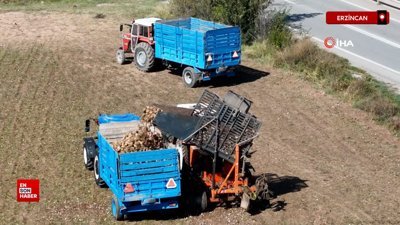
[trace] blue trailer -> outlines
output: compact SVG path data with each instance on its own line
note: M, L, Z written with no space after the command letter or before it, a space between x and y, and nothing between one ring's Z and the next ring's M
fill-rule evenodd
M174 209L179 207L179 198L181 194L181 181L179 163L179 153L177 149L163 149L139 152L119 153L112 147L112 143L122 138L129 132L135 131L138 127L140 118L134 114L108 115L103 114L98 117L98 123L99 127L96 138L84 138L84 158L85 166L89 169L93 168L95 181L100 187L109 187L113 194L111 205L111 211L114 217L118 220L122 220L126 214L145 211L156 210ZM87 133L90 129L90 122L86 122L86 129Z
M117 61L121 64L125 62L125 53L133 53L134 57L134 63L139 70L148 71L159 62L174 68L183 68L182 79L186 86L194 88L199 81L206 81L216 76L226 75L231 76L235 75L234 70L241 62L241 36L239 27L226 25L194 18L190 18L170 20L163 20L155 18L147 18L134 21L130 27L130 33L123 35L123 46L117 51ZM121 24L121 32L123 27Z

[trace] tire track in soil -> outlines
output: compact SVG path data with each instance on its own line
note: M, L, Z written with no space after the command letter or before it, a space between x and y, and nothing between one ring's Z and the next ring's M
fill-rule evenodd
M333 154L327 154L322 151L316 153L314 150L313 156L308 157L314 162L318 162L318 159L325 158L323 161L328 162L343 162L346 166L342 168L335 167L335 165L331 163L324 164L325 170L330 171L335 171L336 175L341 174L345 174L349 172L347 169L353 167L352 174L358 174L357 178L358 182L364 180L360 177L365 177L362 165L358 166L351 166L346 160L346 150L351 149L349 145L345 143L339 138L330 139L329 143L335 143L335 146L331 149L336 151L330 151L330 153L336 152L341 148L343 153ZM315 189L311 188L314 192L318 193L326 198L330 199L342 199L341 204L346 206L340 208L345 209L355 212L359 211L358 212L366 218L371 219L368 213L358 208L351 203L345 204L345 195L344 198L337 195L331 195L328 193L334 193L339 190L333 190L329 187L322 187L324 186L322 182L323 177L318 178L320 179L315 179L320 186L322 185L321 191L316 191ZM316 130L319 134L321 130L327 130L329 127L329 123L326 123L328 127L318 126L318 123L297 109L301 113L301 118L305 120L300 122L302 124L313 125L308 127L308 129L313 128L317 128ZM328 133L322 133L322 136L331 137ZM363 221L357 214L353 213L359 220ZM355 162L358 162L362 156L358 155L359 160L355 160ZM330 149L327 147L323 149Z
M377 157L371 157L371 153L374 154L374 151L366 153L368 155L365 155L364 151L358 152L352 151L351 145L338 136L335 138L330 138L330 143L335 144L332 149L339 153L329 154L325 153L324 151L318 152L320 154L316 155L314 150L314 156L316 159L321 158L327 158L323 161L334 162L342 162L346 165L342 168L332 165L327 171L333 171L334 169L336 174L340 173L344 176L348 174L356 174L357 182L361 185L371 177L371 175L388 163L384 162L376 161L374 165L365 166L372 160ZM316 127L321 129L317 129L318 133L322 133L323 130L328 130L332 125L335 122L329 118L326 118L326 123L320 126L318 122L318 117L311 118L311 117L306 115L302 110L297 107L297 109L305 120L302 124L312 125L310 128ZM371 190L378 190L382 188L382 184L377 184L378 182L367 183ZM389 199L394 199L398 194L398 190L393 190L385 194L385 197ZM352 208L355 212L358 208L350 207L355 204L349 203L348 208ZM367 218L371 218L367 212L363 211L362 212ZM331 137L334 136L327 133L323 133L327 137ZM294 104L292 108L296 108L299 104ZM327 193L334 193L335 190L333 190ZM351 158L352 162L348 162L349 158ZM331 198L338 198L338 196L334 196ZM348 193L352 195L356 193ZM368 150L367 145L365 150ZM353 168L350 171L349 168Z
M39 163L39 161L44 159L41 151L39 150L44 146L45 140L50 135L43 135L48 132L48 128L46 125L51 118L52 120L52 110L54 102L54 98L56 85L54 85L58 72L54 68L54 63L53 58L49 55L54 55L48 52L44 52L41 58L40 62L43 62L41 67L38 72L41 76L36 83L41 85L35 85L35 91L33 91L32 100L32 104L39 106L37 97L39 98L40 105L40 109L36 109L35 112L39 118L36 119L34 127L38 128L35 133L35 141L29 146L34 157L31 161L33 163ZM36 96L39 90L45 90L41 92L44 96Z
M11 131L10 135L14 137L12 142L10 143L17 151L10 152L9 157L13 157L11 158L17 159L24 154L21 150L24 134L23 132L18 132L18 125L17 121L22 121L25 115L21 115L21 111L23 110L22 106L24 102L29 102L26 97L28 96L28 85L29 81L28 77L30 73L28 71L32 65L33 59L33 55L36 55L38 49L34 48L31 48L28 54L24 55L20 55L20 58L16 57L12 64L16 65L16 68L23 68L21 70L17 69L21 75L19 80L17 81L16 90L13 100L16 101L13 112L13 117L10 122ZM15 175L19 163L18 161L15 161L11 173ZM19 66L21 65L16 63L21 61L25 62L22 67ZM28 60L22 60L26 58Z
M36 139L30 146L30 151L34 157L30 161L30 163L38 165L39 164L45 164L49 169L45 176L39 177L42 183L47 183L51 182L51 178L57 177L55 175L58 171L53 157L58 153L48 154L49 149L51 152L51 146L46 146L48 142L47 138L52 137L48 125L49 120L55 119L53 108L55 101L55 97L58 87L55 81L59 78L60 71L56 69L56 61L52 58L55 54L47 49L43 54L42 67L38 70L42 75L36 84L41 84L36 86L36 93L40 94L38 96L40 104L40 109L35 112L37 117L39 117L35 122L36 131L35 134ZM38 215L40 210L47 210L45 206L49 204L48 202L50 197L47 191L49 185L44 186L41 191L47 194L42 195L41 201L45 204L35 209L35 210ZM31 104L37 104L38 100L34 98ZM39 222L40 218L35 218L35 222ZM48 221L48 217L41 218ZM21 217L24 213L19 213ZM42 92L38 92L39 90L43 90ZM58 149L52 149L56 151Z
M6 87L2 87L0 94L0 100L4 108L2 109L5 110L0 112L0 116L3 117L2 113L6 114L4 115L4 119L2 123L0 123L0 134L2 136L1 134L5 134L6 124L8 124L7 118L5 118L7 114L7 112L4 112L7 107L5 107L5 106L7 99L6 93L1 93L4 92L9 92L7 91L8 90L2 89ZM5 62L6 56L9 50L8 46L7 48L6 46L3 51L2 49L0 52L2 53L0 57L0 68L4 68L2 67L5 66L6 63ZM5 80L7 79L5 75L3 74L2 73L0 78L3 80ZM1 117L0 119L2 119Z
M12 120L11 125L13 131L17 131L16 126L17 126L16 121L18 117L19 113L21 109L21 106L23 102L27 98L23 98L28 94L27 91L28 83L29 79L27 79L29 75L28 71L33 61L34 60L32 56L37 54L37 49L33 48L34 51L32 51L32 47L27 56L28 61L24 61L24 63L26 63L24 68L20 71L17 69L19 73L24 75L26 76L21 76L19 80L17 85L15 99L18 101L15 105L14 112L16 112L14 115L14 119ZM17 58L13 61L15 65L18 59L19 62L21 60Z
M14 175L15 179L21 177L30 178L33 174L26 176L25 170L19 171L22 168L30 167L31 163L30 160L31 156L29 152L29 144L30 130L24 129L21 133L20 129L26 127L31 121L29 109L33 99L31 94L32 80L31 78L30 80L31 70L35 70L34 66L35 66L37 60L41 60L42 56L36 47L32 47L28 49L13 49L13 56L16 56L10 65L13 65L20 75L15 86L15 93L13 93L14 98L7 103L14 105L13 115L9 124L11 129L9 136L11 140L10 147L6 148L5 158L4 160L11 166L5 168L5 171L12 170L8 172ZM29 206L24 206L14 205L8 208L13 211L15 216L16 215L23 212L19 218L25 218L26 213L31 211ZM9 192L8 196L12 196L12 200L15 201L14 196L14 185L15 180L10 180L9 185L10 189L4 191ZM15 54L15 51L22 51L27 54ZM13 70L7 72L12 76ZM11 182L12 184L12 190L11 187Z

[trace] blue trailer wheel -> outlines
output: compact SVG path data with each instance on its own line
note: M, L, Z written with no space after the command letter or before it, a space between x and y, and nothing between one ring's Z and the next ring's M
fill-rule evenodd
M186 86L190 88L194 88L197 84L199 80L199 74L195 72L193 68L191 67L187 67L183 70L182 75L182 79Z
M94 161L94 178L96 183L99 187L103 188L107 187L107 185L103 179L102 179L100 175L99 160L98 155L96 155Z
M119 202L116 196L114 195L112 200L111 205L112 214L117 221L120 221L124 219L124 217L122 213L121 212Z

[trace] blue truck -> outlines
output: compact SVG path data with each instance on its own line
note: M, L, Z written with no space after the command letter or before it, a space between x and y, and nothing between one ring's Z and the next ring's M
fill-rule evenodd
M133 114L117 114L111 115L101 114L97 119L98 128L95 137L88 137L84 138L83 151L83 155L85 167L90 170L94 170L94 178L97 185L101 187L109 187L113 194L111 205L111 211L113 216L118 220L124 219L124 216L131 213L154 210L174 209L179 207L179 198L181 194L181 182L178 150L173 148L169 149L162 149L147 151L119 153L114 149L112 143L121 139L128 133L137 130L141 118ZM90 120L86 120L85 132L90 132Z
M187 87L195 87L200 81L208 81L214 77L224 75L231 76L235 75L234 68L240 64L241 60L241 37L240 28L236 26L230 26L218 23L203 20L191 17L191 18L168 20L163 20L156 18L149 18L133 20L131 24L121 24L120 29L122 33L124 25L129 27L129 32L122 34L122 45L118 50L116 56L117 62L121 64L126 63L127 54L133 54L133 62L137 69L146 72L151 71L158 67L163 65L173 69L182 69L182 80Z

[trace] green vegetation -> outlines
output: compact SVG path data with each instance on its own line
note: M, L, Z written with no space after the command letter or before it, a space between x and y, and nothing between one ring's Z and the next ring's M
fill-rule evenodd
M127 0L89 0L85 1L79 0L0 0L0 11L15 11L19 10L34 11L39 11L43 10L50 11L56 11L74 13L84 13L110 15L114 15L129 18L133 16L138 17L153 16L157 16L157 10L153 10L156 6L160 7L163 1L157 0L137 0L133 1Z
M238 0L233 3L231 0L171 0L170 11L177 16L181 17L185 17L189 16L198 17L203 19L217 21L225 24L238 25L241 29L244 43L251 43L257 36L258 18L262 11L268 6L270 1L260 0Z

